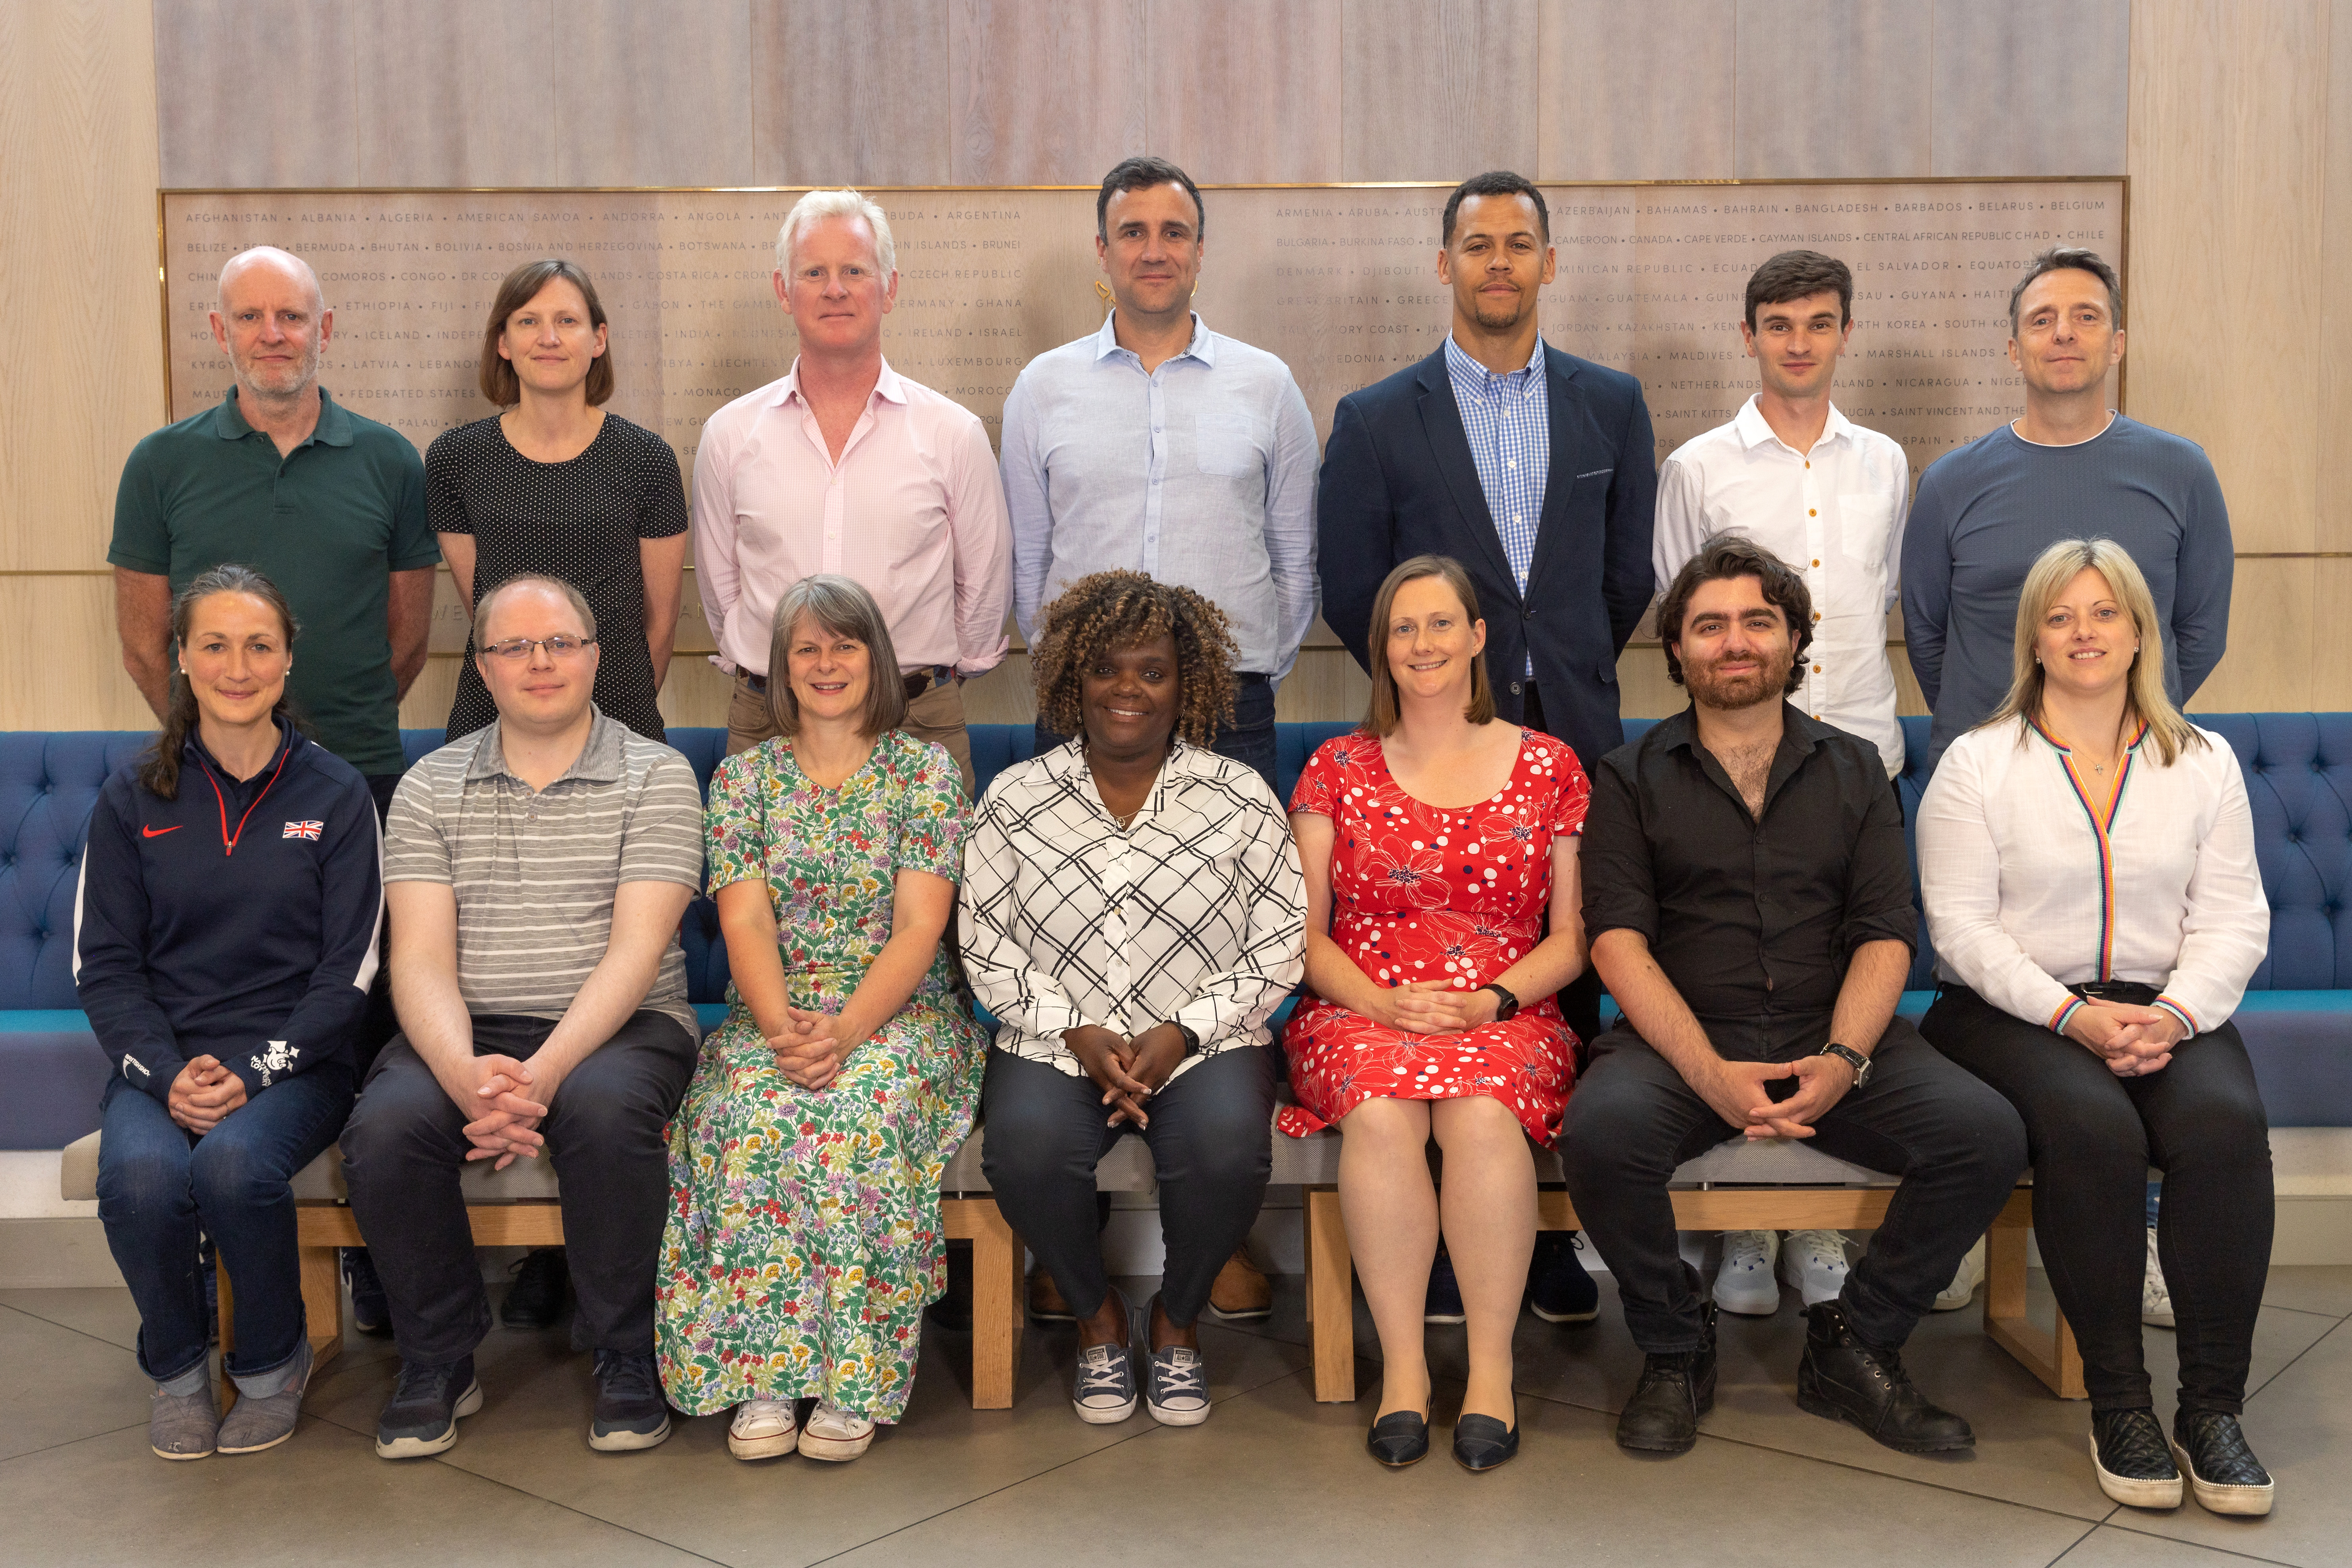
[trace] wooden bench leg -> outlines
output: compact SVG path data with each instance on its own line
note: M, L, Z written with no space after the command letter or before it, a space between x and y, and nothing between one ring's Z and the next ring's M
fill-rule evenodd
M971 1240L973 1247L972 1325L972 1405L975 1409L1008 1409L1013 1403L1025 1317L1023 1264L1024 1247L990 1197L944 1199L942 1206L947 1235Z
M1988 1234L1985 1320L1986 1334L2064 1400L2087 1397L2080 1352L2071 1328L2063 1313L2054 1311L2054 1331L2046 1334L2031 1324L2027 1313L2027 1250L2032 1212L2030 1191L2021 1190L2013 1194Z
M342 1347L345 1324L343 1293L338 1247L305 1247L299 1251L300 1287L306 1319L306 1330L313 1359L313 1374L339 1354Z
M1331 1187L1309 1187L1303 1193L1308 1327L1315 1380L1315 1398L1319 1402L1352 1402L1357 1398L1353 1331L1353 1268L1346 1227L1337 1190Z

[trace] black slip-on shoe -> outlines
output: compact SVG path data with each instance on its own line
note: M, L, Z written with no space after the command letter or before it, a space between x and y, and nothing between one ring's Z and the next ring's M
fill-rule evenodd
M374 1448L380 1458L397 1459L428 1457L446 1451L457 1442L457 1419L478 1412L483 1399L470 1354L454 1363L431 1364L403 1360L395 1389L380 1416Z
M1454 1458L1466 1469L1477 1474L1491 1470L1509 1461L1518 1452L1519 1437L1514 1409L1512 1424L1507 1426L1501 1421L1489 1415L1475 1414L1459 1416L1451 1443Z
M1391 1468L1408 1468L1426 1457L1429 1447L1427 1423L1423 1414L1412 1411L1397 1411L1376 1420L1368 1431L1367 1450L1380 1464Z
M2235 1415L2219 1412L2177 1412L2171 1450L2199 1504L2211 1513L2258 1516L2270 1514L2274 1498L2274 1480L2251 1452Z
M1881 1444L1902 1453L1923 1454L1961 1451L1974 1447L1973 1431L1964 1418L1933 1405L1913 1385L1897 1351L1869 1346L1853 1333L1837 1301L1818 1302L1807 1308L1808 1331L1797 1377L1797 1403L1810 1413L1851 1423Z
M2090 1442L2098 1483L2104 1494L2117 1503L2138 1508L2168 1510L2179 1507L2183 1498L2182 1477L2168 1447L2161 1426L2150 1408L2141 1407L2094 1414Z

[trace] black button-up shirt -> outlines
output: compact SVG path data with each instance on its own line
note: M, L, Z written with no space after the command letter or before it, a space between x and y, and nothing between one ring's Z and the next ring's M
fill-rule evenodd
M1900 811L1874 744L1783 705L1784 732L1768 778L1761 817L1753 816L1718 760L1698 744L1691 710L1662 721L1591 768L1592 795L1580 853L1587 936L1622 928L1642 932L1658 963L1712 1037L1722 1025L1741 1035L1759 1026L1771 1057L1827 1022L1853 951L1871 941L1897 940L1916 948L1916 911Z

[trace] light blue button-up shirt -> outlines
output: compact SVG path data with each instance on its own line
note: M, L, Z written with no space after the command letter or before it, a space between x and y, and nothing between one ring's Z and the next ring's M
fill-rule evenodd
M1269 353L1209 331L1195 313L1189 346L1147 374L1134 352L1118 346L1111 316L1097 333L1048 351L1024 367L1003 407L1001 464L1014 543L1014 615L1024 637L1034 640L1040 611L1073 582L1097 571L1121 568L1194 589L1225 612L1238 647L1238 668L1279 679L1287 673L1317 608L1315 497L1319 443L1305 400L1284 362Z
M1544 344L1538 336L1527 366L1506 373L1491 372L1459 347L1449 332L1444 349L1449 378L1488 508L1522 595L1527 589L1547 482L1550 452Z

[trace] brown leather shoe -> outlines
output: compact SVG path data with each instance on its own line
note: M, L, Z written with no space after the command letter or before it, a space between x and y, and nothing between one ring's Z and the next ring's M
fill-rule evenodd
M1030 1320L1049 1322L1075 1322L1076 1315L1067 1305L1050 1272L1041 1266L1031 1268L1027 1284L1027 1310Z
M1237 1321L1262 1319L1271 1315L1271 1287L1266 1276L1253 1264L1243 1250L1237 1249L1220 1269L1210 1291L1210 1311L1222 1320Z

